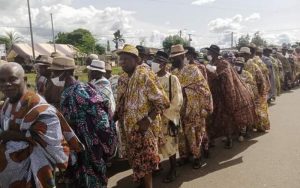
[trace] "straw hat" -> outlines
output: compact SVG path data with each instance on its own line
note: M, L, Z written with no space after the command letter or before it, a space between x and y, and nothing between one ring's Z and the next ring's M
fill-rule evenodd
M91 64L92 65L87 66L87 69L91 70L98 71L105 73L106 72L105 67L105 62L103 61L97 60L93 60Z
M124 53L133 55L134 56L139 57L139 53L138 49L134 46L129 44L125 44L122 50L118 51L117 54L120 55Z
M188 50L185 50L183 46L184 45L179 44L177 45L173 45L171 48L170 58L185 54L186 54Z
M239 52L239 54L249 54L250 56L251 52L251 51L249 47L242 47Z
M36 58L35 63L37 65L41 65L50 66L52 63L53 58L52 60L52 58L46 55L40 55Z
M74 59L68 57L60 56L62 57L57 57L53 58L52 65L47 69L54 70L72 70L76 69L76 67Z

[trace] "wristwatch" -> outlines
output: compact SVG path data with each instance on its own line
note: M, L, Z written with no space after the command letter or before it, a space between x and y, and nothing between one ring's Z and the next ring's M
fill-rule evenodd
M151 125L153 121L148 115L147 118L149 121Z

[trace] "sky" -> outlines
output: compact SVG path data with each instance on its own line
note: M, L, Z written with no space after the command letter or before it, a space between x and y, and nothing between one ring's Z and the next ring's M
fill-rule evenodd
M296 41L300 41L300 15L298 11L300 6L300 0L252 0L248 1L240 0L30 0L31 8L34 37L35 42L46 42L52 40L50 12L53 14L55 33L62 32L70 32L75 29L82 28L90 30L99 43L106 44L107 40L111 40L115 31L120 29L127 43L136 45L142 43L146 46L161 48L163 39L170 35L179 34L180 30L182 31L182 36L187 39L190 33L192 40L191 45L197 48L206 47L212 44L217 44L223 47L229 47L231 44L231 33L233 32L234 43L236 43L238 38L242 35L249 34L251 37L255 32L259 31L263 38L270 44L292 43ZM30 37L27 4L25 0L0 0L0 35L2 35L7 31L14 31L21 35L25 42L30 42Z

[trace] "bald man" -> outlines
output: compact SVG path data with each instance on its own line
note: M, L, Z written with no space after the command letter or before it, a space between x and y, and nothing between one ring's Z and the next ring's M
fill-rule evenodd
M12 62L0 65L0 88L7 98L1 110L0 119L0 187L55 187L54 175L53 174L55 168L66 168L68 163L70 149L77 152L82 151L82 146L78 140L74 133L63 118L61 114L57 112L55 108L50 105L40 96L26 89L26 78L22 65ZM64 135L68 135L68 140L64 140ZM67 145L74 142L74 144Z

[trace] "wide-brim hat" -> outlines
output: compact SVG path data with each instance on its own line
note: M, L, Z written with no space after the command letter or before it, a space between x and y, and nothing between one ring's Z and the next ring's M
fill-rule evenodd
M239 54L247 54L251 55L251 51L249 47L242 47L239 52Z
M62 57L57 57L53 58L52 65L47 69L54 70L72 70L76 69L76 67L75 62L73 58L66 57L64 56L60 56Z
M189 51L186 53L191 54L192 54L196 56L198 55L198 54L195 49L194 47L185 47L186 51L187 50Z
M168 58L169 58L168 54L166 52L162 51L157 51L157 53L155 55L155 59L163 62L169 62Z
M106 73L105 66L105 62L103 61L97 60L93 60L89 66L87 66L88 71L89 70L98 71L104 73Z
M185 50L183 46L184 45L178 44L177 45L173 45L171 48L171 51L169 57L171 58L185 54L189 51L187 50Z
M122 50L118 51L117 54L118 55L120 55L124 53L132 55L136 57L139 57L139 53L138 49L134 46L129 44L125 44Z
M35 63L35 65L44 66L50 66L52 63L53 59L50 57L46 55L40 55L36 58Z
M205 48L205 49L214 53L218 55L220 55L220 47L216 45L212 45L208 48Z

